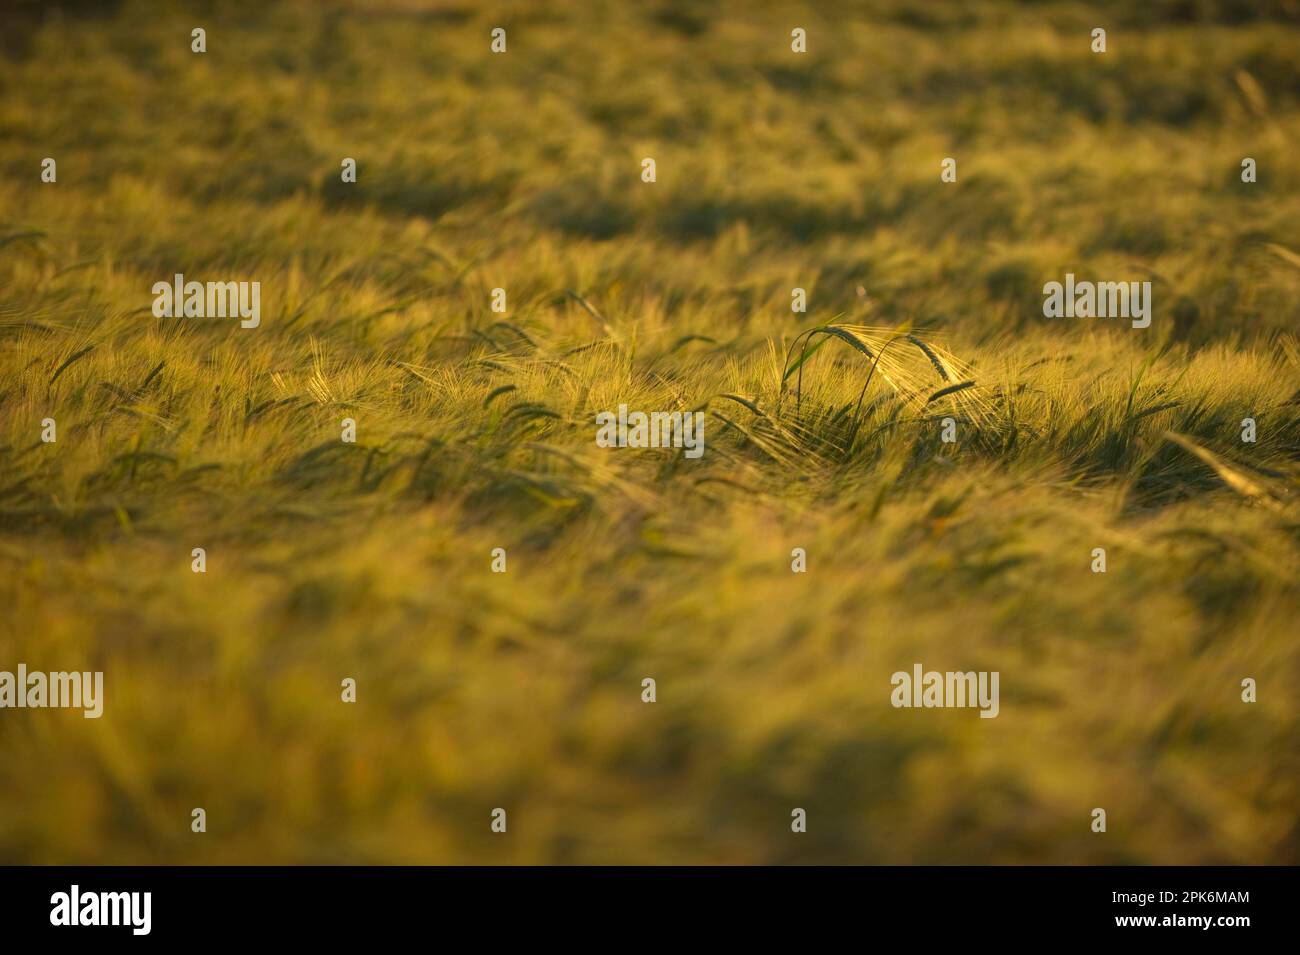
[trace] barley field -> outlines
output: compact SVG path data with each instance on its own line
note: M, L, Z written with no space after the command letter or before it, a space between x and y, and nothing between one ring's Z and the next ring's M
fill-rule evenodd
M103 671L103 717L62 709L0 709L0 863L1097 864L1300 863L1300 70L1297 2L680 2L13 2L0 13L0 670ZM891 674L926 669L1000 673L1000 713L893 707ZM1044 317L1044 287L1065 277L1151 283L1151 320ZM261 320L155 317L153 285L180 273L193 281L260 282ZM619 409L704 413L705 452L596 445L596 414Z

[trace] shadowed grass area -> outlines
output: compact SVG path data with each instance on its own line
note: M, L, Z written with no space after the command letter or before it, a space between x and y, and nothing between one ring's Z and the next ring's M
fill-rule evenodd
M169 7L129 2L91 9L20 4L0 18L0 669L104 670L106 713L0 710L0 862L708 863L1300 863L1297 694L1300 690L1300 314L1300 90L1293 65L1300 27L1293 3L645 4L228 3ZM890 675L918 661L933 670L999 670L1001 714L891 708ZM596 447L595 413L618 408L705 412L706 454ZM1153 282L1153 321L1043 318L1042 286L1064 277ZM261 282L262 323L152 317L152 284L187 279ZM1092 27L1108 28L1108 53L1089 52ZM508 29L508 53L488 52L494 26ZM789 51L793 27L808 29L808 55ZM496 806L509 810L508 835L488 830ZM190 53L192 27L208 30L208 53ZM790 833L792 808L808 810L808 833ZM945 156L958 159L958 182L939 181ZM189 832L196 806L208 810L208 833ZM344 677L357 679L358 703L339 701ZM1108 832L1090 832L1092 808L1107 809ZM57 158L58 182L39 181L45 156ZM358 182L340 181L342 158L357 159ZM207 573L190 572L192 548L206 548ZM1258 182L1240 181L1243 157L1258 161ZM1244 678L1258 680L1258 703L1241 702ZM489 572L495 547L507 550L507 573ZM807 290L808 312L791 313L793 288ZM657 680L657 703L641 703L643 678ZM491 289L507 289L507 312L491 311Z

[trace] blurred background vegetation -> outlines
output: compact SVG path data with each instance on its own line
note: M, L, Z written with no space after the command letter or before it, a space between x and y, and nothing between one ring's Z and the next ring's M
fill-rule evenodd
M0 712L0 861L11 863L1298 863L1300 615L1300 350L1294 338L1300 297L1300 5L1280 2L605 2L19 3L0 13L0 669L105 670L105 717L50 710ZM781 383L786 348L805 328L843 322L872 350L900 323L965 366L978 386L927 406L877 379L853 415L870 362L838 340L809 359L798 403ZM644 410L708 409L707 454L596 449L594 415L622 403ZM917 661L929 669L1001 671L1001 716L889 707L889 675ZM1070 271L1082 279L1152 281L1154 324L1042 318L1042 285ZM151 285L178 272L193 280L260 280L263 323L153 319ZM937 415L960 419L959 443L939 444ZM790 313L791 288L808 289L808 314ZM508 573L488 572L492 547L508 550ZM489 53L489 31L508 30L508 53ZM508 835L488 830L496 806L509 810ZM939 182L944 156L958 159L958 183ZM808 573L790 573L791 548L807 549ZM339 702L342 678L358 680L358 703ZM792 808L808 810L808 833L790 833ZM1093 547L1107 548L1108 573L1090 573ZM343 156L357 159L358 183L339 181ZM44 417L58 420L57 444L38 441ZM57 184L39 182L45 156L58 159ZM508 314L490 312L494 287L508 289ZM1244 677L1259 680L1259 702L1240 702ZM1239 441L1244 417L1258 419L1258 443ZM1092 808L1108 810L1108 833L1090 832ZM357 444L339 442L342 418L357 420ZM190 833L190 809L202 806L209 832ZM793 28L807 29L808 54L790 52ZM1258 161L1258 183L1240 182L1244 156ZM641 703L642 678L658 680L658 702ZM190 549L202 546L208 573L190 573ZM644 156L657 159L658 182L640 182ZM195 26L207 29L207 54L189 50ZM1109 31L1105 55L1089 50L1096 26Z

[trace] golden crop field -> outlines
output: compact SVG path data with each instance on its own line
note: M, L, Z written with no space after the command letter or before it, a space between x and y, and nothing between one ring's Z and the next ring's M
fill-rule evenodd
M0 708L0 863L1300 863L1300 70L1300 3L1158 0L1138 4L959 0L786 3L593 0L13 3L0 12L0 671L103 671L102 715L65 708ZM996 719L968 707L894 706L893 674L925 670L999 674ZM1045 286L1070 281L1146 283L1150 319L1046 315ZM602 447L597 416L621 408L703 421L701 455L679 447ZM259 283L259 320L185 314L183 281L170 318L157 303L176 276L202 283Z

